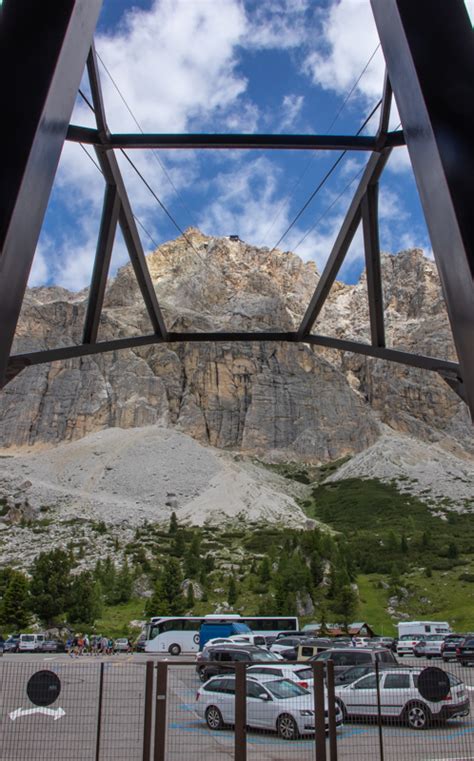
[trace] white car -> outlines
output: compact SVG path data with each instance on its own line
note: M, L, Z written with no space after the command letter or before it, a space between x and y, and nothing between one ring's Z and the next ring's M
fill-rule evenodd
M250 727L274 730L285 740L293 740L301 735L315 733L315 715L313 695L291 680L285 679L275 679L259 680L248 676L246 684L247 693L246 706L246 724ZM197 691L195 709L199 717L206 720L208 727L213 730L218 730L227 724L235 724L235 677L219 676L210 679ZM342 712L336 705L336 725L342 724ZM325 701L325 721L327 727L327 701Z
M414 647L414 655L417 657L423 657L430 659L433 657L441 657L442 651L442 645L444 644L445 636L436 634L434 635L429 635L424 639L419 641Z
M405 634L400 637L397 644L396 649L397 655L401 657L405 655L414 656L414 646L420 641L425 639L426 635Z
M262 635L251 633L247 634L243 634L231 635L229 638L230 643L235 644L243 644L247 645L249 644L265 648L267 648L267 643L266 638Z
M278 654L296 647L302 642L304 638L298 637L282 637L284 638L277 639L269 648L271 652Z
M381 711L383 717L393 717L405 722L413 729L424 729L433 721L444 721L450 718L468 716L470 709L469 697L464 684L448 672L451 689L446 699L436 702L425 699L418 690L417 686L420 670L399 668L395 670L385 670L379 673L379 684ZM349 717L368 717L371 721L378 716L377 703L377 688L376 673L371 673L348 685L335 687L335 692L345 720Z
M292 680L305 689L313 690L314 676L312 668L302 664L288 664L283 662L280 664L262 664L248 667L246 673L250 676L255 677L262 681L273 678L284 678Z

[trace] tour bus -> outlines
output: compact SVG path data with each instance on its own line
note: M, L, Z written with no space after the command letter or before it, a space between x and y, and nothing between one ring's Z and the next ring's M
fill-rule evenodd
M178 655L182 652L190 653L199 651L200 633L201 625L205 622L224 622L231 621L247 625L251 631L266 636L275 636L281 631L299 631L299 625L298 618L289 616L271 616L267 617L255 616L241 616L237 614L215 614L201 617L193 616L171 617L152 617L146 627L146 633L145 652L152 653L167 652L173 655Z

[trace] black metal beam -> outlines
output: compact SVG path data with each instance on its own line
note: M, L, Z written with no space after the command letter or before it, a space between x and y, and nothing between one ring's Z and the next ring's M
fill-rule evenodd
M367 287L372 345L380 347L385 346L383 298L378 223L378 183L369 184L361 203L366 271Z
M463 0L371 0L374 15L391 82L396 99L440 277L471 415L474 417L474 217L473 210L474 188L474 43L472 26Z
M107 184L105 190L102 214L90 290L88 297L88 303L83 332L83 344L93 343L97 340L97 336L104 298L107 280L116 230L121 204L116 185Z
M95 145L103 144L111 149L233 149L248 149L337 150L377 151L382 150L377 137L364 136L302 135L246 134L110 134L107 142L103 143L98 130L71 124L67 134L67 140ZM386 134L384 146L396 147L406 144L401 130Z
M387 70L386 69L384 79L384 85L381 110L376 140L380 147L386 147L386 139L388 134L388 130L391 110L392 98L392 90Z
M65 0L61 2L41 3L31 0L23 3L6 2L1 9L2 101L15 128L9 132L7 153L3 159L0 181L0 386L4 385L8 360L35 251L54 178L101 5L101 0Z
M75 358L98 353L149 345L166 343L251 342L261 343L272 342L306 343L342 351L346 351L446 374L451 378L456 378L460 381L459 365L453 362L382 347L376 347L354 341L312 334L300 341L296 332L205 332L199 333L179 332L168 332L166 340L162 337L154 334L128 337L100 342L95 344L79 345L24 353L12 356L10 361L13 369L17 372L25 366Z
M167 332L163 316L160 309L152 281L126 189L115 154L101 146L95 146L96 155L106 183L116 187L120 201L119 216L119 221L138 285L142 294L153 329L158 334L165 337ZM87 66L94 109L101 139L105 141L107 137L107 125L101 90L99 73L94 49L91 48L87 61ZM100 319L100 311L96 318Z
M298 330L298 335L301 340L309 334L324 304L346 255L361 219L361 203L369 184L377 182L390 154L391 149L386 148L379 154L372 154L368 162L328 259L315 291Z

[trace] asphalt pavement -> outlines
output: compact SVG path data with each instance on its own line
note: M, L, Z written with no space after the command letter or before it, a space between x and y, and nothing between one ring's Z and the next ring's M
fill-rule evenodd
M103 657L84 656L73 659L63 654L35 655L23 654L0 657L0 761L132 761L142 761L145 702L145 665L149 655L122 655ZM379 761L381 743L386 761L474 761L474 669L443 663L438 658L427 662L404 658L401 665L436 665L451 671L467 685L471 700L471 715L422 731L411 730L407 727L384 723L380 734L378 726L367 722L347 723L338 730L338 761ZM189 657L168 658L170 665L168 679L166 761L233 759L234 735L232 728L212 732L195 712L196 693L200 683L193 666L179 665ZM282 740L273 732L249 730L247 734L247 761L315 761L315 737L307 737L291 742ZM26 693L28 682L35 673L46 670L52 672L60 679L60 693L49 706L34 706ZM101 683L100 662L104 663ZM100 719L98 708L102 694Z

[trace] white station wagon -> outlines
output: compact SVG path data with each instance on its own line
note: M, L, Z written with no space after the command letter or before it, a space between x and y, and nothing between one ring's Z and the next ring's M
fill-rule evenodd
M433 721L444 721L450 718L467 716L470 711L470 704L465 685L452 674L447 671L451 688L447 698L436 703L422 697L417 687L420 670L404 669L400 668L396 670L385 670L379 673L379 684L381 708L381 715L386 718L393 717L407 723L412 729L424 729ZM377 688L376 673L371 673L348 685L336 686L335 692L345 720L349 717L369 717L372 721L377 715Z
M285 740L295 740L301 735L315 733L314 695L289 679L281 678L259 679L248 676L246 683L246 722L249 727L274 730ZM212 677L197 691L195 709L199 717L206 720L208 727L213 730L222 729L224 725L233 725L235 721L235 678L226 676ZM336 725L342 724L342 712L336 705ZM325 698L325 722L327 728L328 723L327 710L327 702Z

